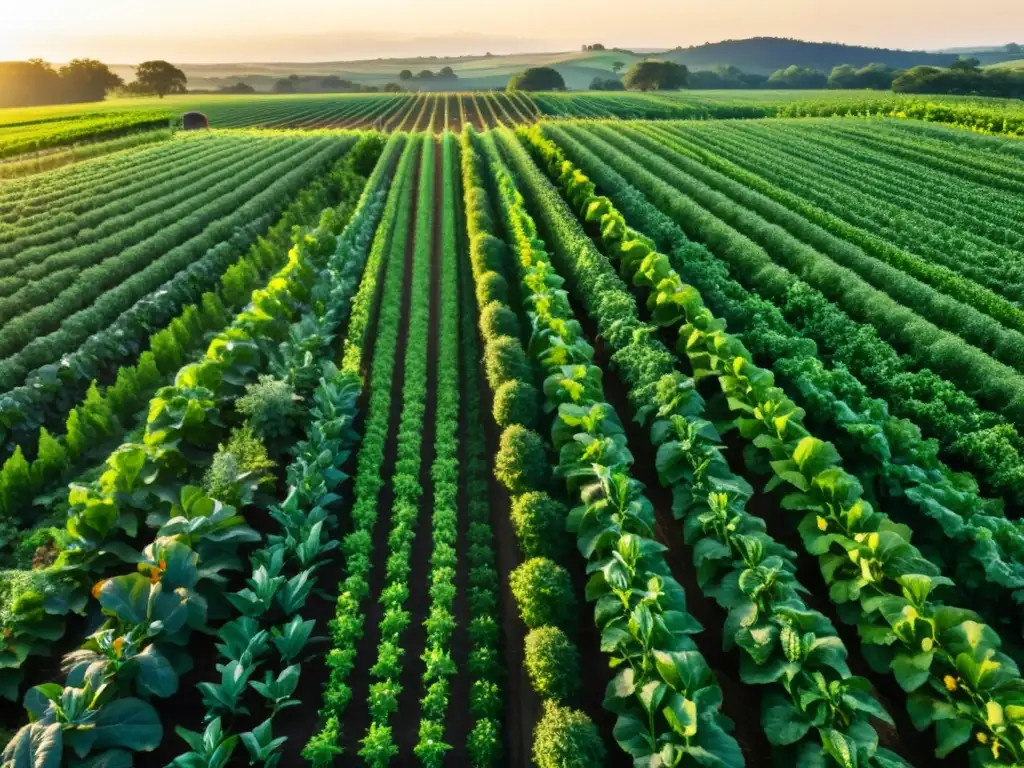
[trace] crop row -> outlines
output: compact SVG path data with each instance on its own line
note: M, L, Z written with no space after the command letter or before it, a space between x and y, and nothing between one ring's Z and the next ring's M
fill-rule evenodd
M574 708L581 686L581 661L576 639L577 604L569 574L563 566L570 549L564 528L568 508L565 497L551 481L548 452L550 448L532 427L537 426L539 393L522 343L520 325L512 306L519 304L512 296L522 268L515 265L519 249L509 250L496 234L500 229L512 233L519 222L517 204L506 171L494 156L495 146L469 129L462 134L462 165L472 273L475 281L486 376L493 397L495 422L504 429L494 464L496 477L512 495L511 516L523 561L509 576L509 583L521 620L528 631L523 641L523 658L533 689L543 703L544 713L533 734L533 759L538 765L549 768L570 757L582 764L602 764L606 752L596 728L585 712ZM492 199L487 188L496 190Z
M797 211L794 195L837 218L831 221L831 231L860 246L870 254L997 319L1008 328L1020 329L1021 313L1017 305L1021 294L1022 271L1013 252L1012 239L1023 241L1004 228L993 232L993 237L1011 241L1011 247L999 245L971 232L973 221L956 220L963 207L930 203L931 191L920 188L912 199L902 199L907 191L897 192L902 198L889 203L887 190L900 190L898 178L883 173L877 188L863 184L865 173L841 156L831 157L817 149L809 150L806 143L762 145L756 136L745 135L736 140L704 132L684 134L674 128L673 133L686 141L688 148L700 153L704 150L754 173L770 184L764 192ZM1013 220L994 205L987 207L993 223Z
M320 730L303 749L303 756L315 766L329 766L341 751L342 719L353 695L348 679L356 663L357 646L365 631L363 602L369 595L369 579L373 552L373 533L378 519L378 502L386 479L382 475L390 428L391 400L397 361L406 235L412 217L414 168L420 157L420 140L402 138L395 145L403 150L385 208L356 297L344 345L342 371L363 377L368 360L365 345L373 332L372 360L368 385L369 398L357 463L351 515L352 530L342 538L343 577L338 586L335 617L331 622L332 647L324 659L330 676L323 695Z
M113 138L136 132L168 127L168 117L165 112L111 112L54 121L43 121L18 125L7 123L0 134L0 159L26 153L86 141Z
M845 221L843 217L824 211L814 202L805 202L800 195L784 189L713 154L686 145L676 133L646 127L642 130L652 139L672 150L671 161L678 157L695 158L722 176L712 179L706 175L702 179L754 212L774 222L837 264L850 270L909 310L960 337L1005 365L1020 371L1024 365L1024 311L991 291L959 275L955 271L908 252ZM720 180L731 179L759 194L755 198ZM856 198L844 195L845 210L857 211Z
M466 558L469 566L468 588L465 599L469 621L467 631L473 654L483 661L470 668L470 715L472 724L467 739L467 751L473 768L488 768L501 764L503 748L502 729L504 705L504 671L497 660L500 642L499 611L499 577L494 546L496 537L492 525L488 480L490 470L484 428L484 415L481 399L480 346L477 334L473 274L465 266L465 254L468 250L468 216L457 216L459 255L457 265L460 287L460 333L462 380L462 421L465 427L462 449L464 505L466 509L468 526ZM451 174L451 188L460 192L451 202L453 210L457 210L468 188L457 186L462 177L456 164L462 165L453 135L444 138L446 174Z
M32 498L76 473L134 425L139 410L173 374L199 351L207 334L221 332L234 313L241 310L255 288L287 261L294 226L313 226L326 206L335 208L335 221L346 222L365 180L360 166L377 157L377 141L365 140L335 166L331 173L305 189L264 237L243 252L258 233L244 230L164 285L155 300L140 303L77 352L65 357L65 366L42 372L24 389L13 392L19 415L32 419L12 426L11 438L18 446L0 471L0 504L6 526L33 524ZM116 382L101 390L89 383L100 369L118 365ZM179 311L162 330L153 330L148 350L139 354L140 338L133 347L132 341L175 311ZM65 423L64 433L54 435L41 423ZM23 449L35 455L33 462L26 461ZM234 254L241 254L234 263L223 267ZM207 292L211 282L219 279L219 285ZM85 398L75 405L76 394ZM31 540L34 534L27 532L23 536Z
M135 573L101 579L91 590L107 618L105 624L63 662L67 683L36 686L25 699L33 720L7 746L3 759L31 760L39 742L45 742L57 762L65 746L82 758L100 749L105 760L125 760L126 750L151 751L161 742L162 729L153 706L131 695L166 697L176 693L178 676L191 667L189 655L174 651L222 611L224 572L240 569L239 547L260 538L233 506L248 507L271 465L264 443L287 436L299 423L296 393L320 375L320 366L307 345L284 343L277 361L269 354L283 338L308 338L313 330L329 349L330 330L342 322L361 264L356 254L340 249L334 262L337 223L329 212L314 232L297 232L288 264L268 289L254 292L250 308L212 341L205 359L180 370L173 386L161 389L151 403L142 442L124 444L108 458L108 469L96 484L71 487L67 535L73 543L50 569L31 571L33 583L49 575L53 582L38 594L26 589L11 608L28 621L51 625L41 637L54 640L51 616L86 607L78 591L84 581L131 564ZM280 586L282 608L301 607L311 588L306 571ZM230 422L241 416L249 418L218 448ZM245 590L231 603L245 615L249 597ZM276 373L249 384L259 371L270 367ZM315 296L317 312L301 312ZM380 209L381 191L367 207ZM297 552L315 552L308 540ZM349 402L352 395L340 392L340 402ZM202 472L203 489L192 485ZM307 517L300 513L293 523L304 524ZM32 647L23 637L14 642Z
M402 407L397 430L395 471L390 478L392 496L385 582L379 596L382 617L378 628L379 641L370 675L375 681L370 684L366 706L370 709L371 722L361 741L360 757L370 766L386 766L399 751L393 740L390 718L397 710L402 687L400 680L406 661L403 637L411 613L406 607L409 598L412 549L420 528L420 508L425 489L421 481L424 436L436 405L428 400L429 359L428 348L432 272L431 257L436 143L426 139L422 144L411 265L411 279L408 305L403 310L409 320L401 392Z
M112 322L123 312L219 242L229 239L236 226L271 211L279 212L302 184L322 172L347 147L347 143L324 140L259 164L255 175L239 186L229 179L222 183L233 188L220 190L217 196L199 210L187 212L184 218L132 246L80 271L75 282L50 300L37 305L6 324L0 336L0 346L7 356L0 364L0 380L6 388L14 386L33 368L50 363L82 344L89 336ZM281 165L298 163L289 170Z
M287 470L288 490L284 501L271 508L271 517L280 528L265 539L264 547L249 553L252 575L243 589L226 597L239 616L219 628L220 680L198 684L204 698L206 728L202 734L178 728L191 749L177 758L173 764L185 766L228 760L241 738L251 760L271 765L278 763L286 737L273 738L273 719L283 711L302 703L295 696L303 663L310 658L305 649L315 624L299 615L317 584L316 570L339 543L334 537L339 521L329 510L340 498L336 492L347 477L340 469L359 438L353 428L361 385L358 377L333 367L334 333L347 316L384 207L400 141L386 149L359 202L350 224L338 238L312 293L313 300L296 329L301 331L303 344L283 345L279 369L289 371L288 384L311 403L305 440L294 445L294 457ZM245 697L254 698L250 690L264 699L271 715L247 732L232 735L223 727L222 717L236 724L248 711ZM277 670L264 670L262 681L253 677L257 668L274 656L273 646L280 660ZM287 440L282 429L266 437ZM295 376L301 369L311 369L312 376Z
M857 623L864 654L876 670L889 670L910 695L909 710L917 728L937 725L938 756L944 756L980 732L981 757L1019 763L1022 749L1012 711L1021 682L1015 663L999 650L999 636L971 611L943 603L931 594L953 584L910 543L911 527L898 525L870 506L857 479L840 468L840 456L833 446L812 436L803 425L803 412L775 386L773 374L756 366L744 346L724 331L724 324L705 307L698 292L683 281L649 239L629 227L607 199L595 196L593 184L564 160L558 147L534 133L532 143L580 213L600 227L602 245L632 281L647 290L649 308L658 325L679 329L680 351L686 355L694 375L692 382L675 375L650 377L644 368L632 368L634 353L621 348L612 359L631 386L646 384L663 416L676 415L684 418L657 426L654 441L661 444L658 459L663 480L672 477L673 467L688 464L688 448L664 443L664 429L677 430L683 443L703 408L691 392L702 379L717 379L732 409L741 413L736 421L741 437L760 452L763 469L773 476L766 488L788 487L780 506L802 514L799 528L806 553L818 556L830 598L844 618ZM596 281L581 271L574 283L587 308L602 309L587 297ZM643 408L635 389L631 394L635 406ZM583 236L581 231L565 245Z
M705 244L735 272L738 280L778 307L788 322L819 345L819 353L856 368L858 377L898 415L919 426L926 435L938 438L944 450L968 463L982 482L1010 500L1017 498L1024 473L1019 454L1020 438L1012 426L995 414L981 409L976 401L929 369L914 369L878 334L851 295L842 290L845 283L822 283L813 271L806 274L813 284L803 281L772 260L775 248L772 240L751 241L744 233L757 234L771 226L725 200L713 212L689 191L673 167L659 157L648 157L643 147L618 134L597 128L585 131L569 126L565 130L582 145L600 154L601 161L639 187L655 207L668 215L694 240ZM988 383L975 376L972 390ZM951 362L958 359L952 349L944 358ZM940 346L931 353L936 356L947 351ZM829 291L824 296L815 286ZM921 325L901 330L908 333Z
M705 247L690 242L677 224L651 204L642 193L564 131L546 130L607 194L620 211L644 231L669 255L670 265L699 290L711 307L740 333L756 358L771 366L791 396L805 404L810 422L828 432L865 488L898 512L900 521L914 520L915 531L925 539L928 556L947 572L955 573L957 584L993 623L1015 626L1019 620L1017 612L1005 610L1015 592L1024 586L1024 571L1018 563L1024 540L1019 524L1004 518L998 505L981 497L972 478L951 473L938 459L935 444L922 438L921 433L909 420L892 417L884 400L872 399L856 376L846 366L826 366L818 357L815 345L787 322L777 307L743 288ZM966 549L949 550L950 537L962 543Z

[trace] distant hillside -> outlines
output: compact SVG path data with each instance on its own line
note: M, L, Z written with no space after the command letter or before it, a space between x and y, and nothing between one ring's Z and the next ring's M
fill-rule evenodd
M449 90L503 89L512 75L529 67L552 66L562 74L568 88L576 90L586 89L595 77L612 77L614 62L622 62L626 67L643 57L611 50L451 57L428 57L329 62L192 64L175 62L187 74L190 89L215 89L242 81L259 91L270 91L278 79L294 74L302 76L334 76L368 86L383 86L390 82L399 82L410 89ZM458 77L458 81L399 81L399 73L406 69L415 73L425 69L437 71L446 66L452 67ZM114 66L116 72L129 80L130 72L122 72Z
M829 73L833 67L843 64L851 64L859 67L872 63L880 63L897 68L908 68L918 65L947 66L959 58L956 54L874 48L833 43L820 43L784 38L761 37L739 40L731 40L672 50L658 57L670 59L694 69L710 69L717 65L733 65L748 73L768 74L791 65L808 66Z

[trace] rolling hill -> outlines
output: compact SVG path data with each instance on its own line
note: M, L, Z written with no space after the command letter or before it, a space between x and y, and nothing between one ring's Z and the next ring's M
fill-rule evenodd
M733 65L748 73L765 75L794 64L812 67L828 72L835 66L842 64L864 65L879 62L892 67L907 68L918 65L948 66L962 54L874 48L833 43L808 42L794 39L762 37L719 42L655 53L635 53L616 50L460 56L444 56L340 61L201 64L178 64L188 76L190 89L211 90L243 82L260 91L272 91L275 81L293 74L305 76L334 76L367 86L380 86L399 81L399 73L406 68L415 73L425 69L436 71L449 65L456 72L459 80L415 81L402 84L420 90L468 90L504 88L510 76L529 67L550 66L559 71L572 91L586 89L594 77L610 77L614 62L623 62L626 66L648 57L670 59L696 70L711 69L718 65ZM1010 54L989 49L970 52L987 66L1013 58ZM127 80L132 78L132 67L116 66L114 70Z

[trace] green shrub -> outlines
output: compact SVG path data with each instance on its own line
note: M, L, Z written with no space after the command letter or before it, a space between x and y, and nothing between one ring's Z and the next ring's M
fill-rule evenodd
M246 395L238 400L236 404L237 410L247 417L255 432L265 440L287 436L294 430L300 412L297 403L301 398L297 396L289 383L264 374L257 383L246 386Z
M518 424L531 428L535 426L540 395L537 389L531 384L517 380L510 380L502 384L495 393L493 404L493 416L499 427L505 428L514 424Z
M524 623L531 629L546 625L569 629L575 625L577 608L568 571L547 558L531 558L520 565L509 575L509 583Z
M507 336L515 338L519 338L519 322L515 314L503 304L497 301L493 301L485 306L480 316L480 325L484 338L492 338L502 336Z
M500 273L505 265L507 253L507 247L503 241L489 234L483 234L473 239L471 244L470 255L473 266L477 271L485 273L491 271Z
M502 755L502 744L500 736L500 724L496 717L478 720L467 738L467 750L470 756L471 764L476 768L486 768L500 764Z
M565 702L579 690L580 680L580 662L578 649L562 630L552 626L543 626L531 630L525 640L525 664L535 691L543 697Z
M597 768L605 764L606 752L596 725L583 713L552 701L544 701L544 714L534 730L534 747L533 758L539 768Z
M500 447L495 459L495 477L512 493L523 493L545 487L550 476L550 468L544 443L540 435L519 425L512 425L504 430L500 439Z
M532 372L524 350L518 339L508 336L500 336L488 340L485 347L484 357L485 371L492 390L496 390L504 383L511 380L519 380L529 382L532 377Z
M276 464L269 457L266 447L250 425L246 425L233 431L227 444L220 446L203 478L203 488L209 496L231 506L240 507L251 503L258 486L274 482L270 472Z
M508 286L504 277L496 271L489 271L482 274L477 280L476 295L479 307L485 306L492 301L498 301L504 304L508 304Z
M527 492L514 499L510 515L521 549L526 557L547 557L559 561L567 552L570 538L566 531L566 521L569 511L565 504L552 498L545 492Z

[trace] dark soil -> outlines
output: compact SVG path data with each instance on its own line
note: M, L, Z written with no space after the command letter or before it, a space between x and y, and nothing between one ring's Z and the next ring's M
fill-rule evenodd
M485 126L479 113L475 99L471 94L462 97L463 104L465 109L466 121L479 131L485 130Z
M462 127L461 117L459 107L461 97L457 94L452 94L448 96L448 123L447 128L456 133L461 133Z

